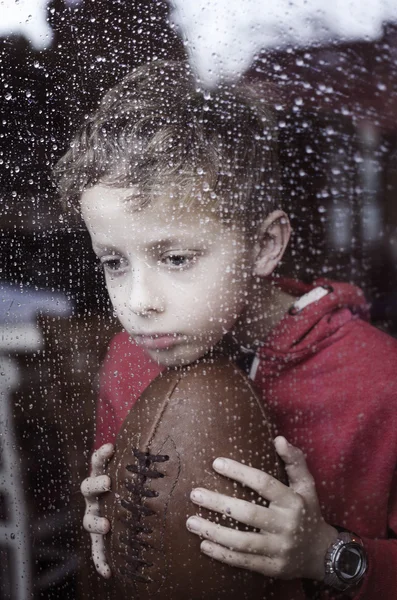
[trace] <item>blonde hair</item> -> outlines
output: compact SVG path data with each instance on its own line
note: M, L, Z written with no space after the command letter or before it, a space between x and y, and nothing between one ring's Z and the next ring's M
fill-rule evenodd
M278 203L279 185L276 119L271 105L275 103L273 87L263 84L259 87L247 84L223 85L210 92L201 89L188 66L184 62L154 61L134 70L104 96L97 110L88 118L70 144L70 148L57 164L55 171L63 204L68 212L72 206L78 211L81 194L87 189L97 184L112 187L125 188L136 186L140 189L141 206L150 203L158 189L178 190L176 196L192 199L211 204L227 218L253 219L253 215L266 215Z

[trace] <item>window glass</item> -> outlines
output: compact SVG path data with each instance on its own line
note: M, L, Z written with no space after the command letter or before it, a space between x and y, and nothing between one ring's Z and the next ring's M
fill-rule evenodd
M209 101L219 83L250 85L259 90L266 81L270 86L278 140L281 208L288 214L292 227L291 241L276 274L276 280L322 281L327 293L336 281L360 287L367 299L372 324L392 338L397 336L397 71L397 10L393 2L353 1L348 5L317 0L310 3L258 1L138 0L0 0L0 113L0 368L0 555L3 567L0 579L0 600L36 598L106 598L111 586L99 577L90 561L90 540L82 525L85 504L79 486L89 472L91 451L130 409L132 386L138 396L163 368L125 346L109 354L109 344L122 329L107 294L103 270L92 249L90 236L82 220L63 208L52 171L81 125L85 123L106 92L135 68L147 62L187 60ZM170 255L166 259L175 269L197 260L196 247L187 257ZM120 415L105 407L105 394L117 395ZM322 403L323 384L317 384L317 373L309 375ZM324 426L327 449L336 434ZM287 382L293 398L298 393L293 378ZM107 261L107 270L121 268L119 263ZM382 390L388 386L396 392L396 384L385 379ZM231 129L229 138L236 141L240 132ZM294 408L294 419L306 418ZM334 378L344 382L344 373L338 372Z

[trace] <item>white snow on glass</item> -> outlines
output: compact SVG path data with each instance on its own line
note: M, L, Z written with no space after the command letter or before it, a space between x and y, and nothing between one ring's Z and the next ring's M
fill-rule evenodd
M0 0L0 36L16 35L20 35L26 38L34 48L38 50L47 48L50 45L53 38L53 32L47 20L48 15L46 10L51 0ZM67 6L76 6L83 0L63 0Z
M327 43L333 40L347 41L376 39L381 36L383 24L397 21L397 4L395 0L301 0L169 0L172 7L171 18L185 40L192 64L204 84L209 87L214 85L222 78L229 80L237 79L251 64L256 54L267 49L281 49L291 46L306 46L318 43Z

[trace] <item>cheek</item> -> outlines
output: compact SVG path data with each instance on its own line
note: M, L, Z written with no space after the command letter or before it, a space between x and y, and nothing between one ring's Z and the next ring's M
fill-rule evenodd
M117 288L114 284L110 284L106 283L108 294L114 309L116 310L121 307L121 290Z
M128 326L127 325L127 313L128 315L127 306L127 298L122 286L111 285L107 285L108 294L113 308L118 318L124 327Z
M233 262L225 262L219 261L215 268L210 264L206 270L201 270L188 285L178 290L174 297L174 304L175 312L179 311L185 314L189 313L193 323L209 315L232 315L240 311L246 302L249 278L246 270L241 264L236 266Z
M239 304L244 301L249 285L248 271L241 267L232 264L227 266L227 271L220 276L217 283L217 291L224 301L227 301L232 304Z

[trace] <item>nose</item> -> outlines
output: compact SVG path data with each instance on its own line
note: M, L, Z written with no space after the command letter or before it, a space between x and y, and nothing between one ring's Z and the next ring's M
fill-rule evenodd
M132 273L128 298L129 309L135 314L139 316L149 316L152 314L158 314L164 311L164 300L162 296L159 292L158 282L156 282L156 269L145 264L136 265Z

